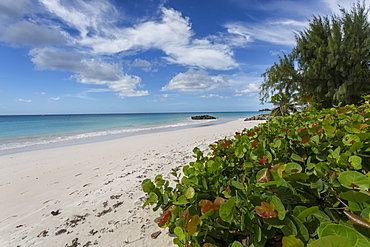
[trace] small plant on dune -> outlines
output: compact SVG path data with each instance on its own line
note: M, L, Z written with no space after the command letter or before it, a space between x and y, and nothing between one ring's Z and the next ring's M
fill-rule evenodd
M227 246L237 247L244 246L257 247L262 246L307 247L355 247L370 246L370 130L370 106L367 101L359 107L352 105L308 112L296 113L286 117L273 119L252 129L235 134L234 138L220 140L210 146L212 152L205 154L198 148L194 149L194 156L196 160L183 168L181 173L175 170L171 173L175 176L173 187L158 174L153 181L146 179L142 182L143 191L149 194L144 206L155 205L154 210L163 209L163 214L158 223L159 227L168 228L177 235L173 242L179 246L216 246L220 247Z

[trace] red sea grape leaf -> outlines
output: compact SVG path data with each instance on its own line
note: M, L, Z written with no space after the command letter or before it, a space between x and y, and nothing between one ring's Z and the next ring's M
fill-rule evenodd
M213 247L213 245L208 243L205 243L205 245L204 243L202 247Z
M221 197L217 197L214 202L214 210L217 212L219 212L219 207L220 209L221 204L225 203L226 201L225 199Z
M277 213L274 210L274 206L266 202L261 202L261 206L256 206L255 208L256 212L260 217L265 218L272 218L277 217Z
M214 205L213 202L212 202L208 200L201 200L201 202L200 200L198 204L201 208L201 211L202 215L208 212L209 211L214 209Z
M309 142L310 138L310 135L305 135L302 139L301 143L304 144L308 142Z
M307 130L307 128L303 127L301 129L300 127L297 131L297 132L301 132Z
M197 230L197 226L198 226L200 222L200 218L199 215L195 215L193 216L188 220L187 225L185 229L188 233L188 234L192 236L193 235L195 234Z
M169 218L170 218L172 213L167 211L163 214L163 215L161 219L158 220L158 225L159 227L163 227L167 222Z
M260 182L269 182L273 180L273 178L270 171L270 168L266 168L264 172L262 174L258 179L257 181Z
M259 159L258 162L262 164L264 164L268 163L267 156L263 156L262 159Z
M257 143L259 143L257 139L255 139L252 143L252 148L253 148L259 144Z
M365 220L361 217L357 216L357 215L352 213L348 211L343 211L343 212L352 223L356 225L360 226L364 228L370 229L370 224Z
M256 133L252 131L247 134L249 137L253 137L255 134Z

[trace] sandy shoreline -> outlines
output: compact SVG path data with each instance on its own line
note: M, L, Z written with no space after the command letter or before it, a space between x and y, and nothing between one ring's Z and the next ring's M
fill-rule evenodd
M142 204L146 197L141 190L141 181L146 178L154 178L158 173L169 179L171 168L182 166L194 160L192 150L196 146L204 150L210 144L245 128L250 128L263 121L245 121L239 119L222 124L164 132L152 133L93 143L20 153L0 156L0 246L156 246L173 246L171 237L166 230L158 227L155 222L160 212L153 213L151 208L141 209ZM158 230L162 232L156 240L149 236ZM53 216L50 212L60 210L58 215Z

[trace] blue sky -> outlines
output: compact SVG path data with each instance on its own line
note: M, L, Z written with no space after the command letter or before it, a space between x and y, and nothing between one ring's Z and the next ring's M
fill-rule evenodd
M338 4L348 9L352 2L347 0L162 0L16 0L0 0L0 114L120 113L143 112L226 111L251 111L269 107L269 104L259 105L259 87L263 81L261 74L277 60L277 54L289 53L294 45L294 33L304 29L312 15L330 15L339 12Z

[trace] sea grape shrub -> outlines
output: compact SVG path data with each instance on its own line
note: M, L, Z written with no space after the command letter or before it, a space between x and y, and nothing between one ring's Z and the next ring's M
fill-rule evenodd
M183 167L182 173L173 169L175 186L170 187L170 182L163 180L161 175L157 175L153 181L146 179L142 182L142 187L148 198L144 205L155 205L154 210L163 209L164 213L158 223L159 227L168 228L177 235L173 242L179 246L220 246L248 246L253 247L272 246L280 241L283 247L304 247L332 246L341 247L354 246L361 247L370 246L370 172L370 106L367 101L359 107L352 105L308 112L303 112L280 118L275 118L252 129L238 133L231 139L220 140L210 146L210 152L206 155L198 148L193 149L195 161Z

